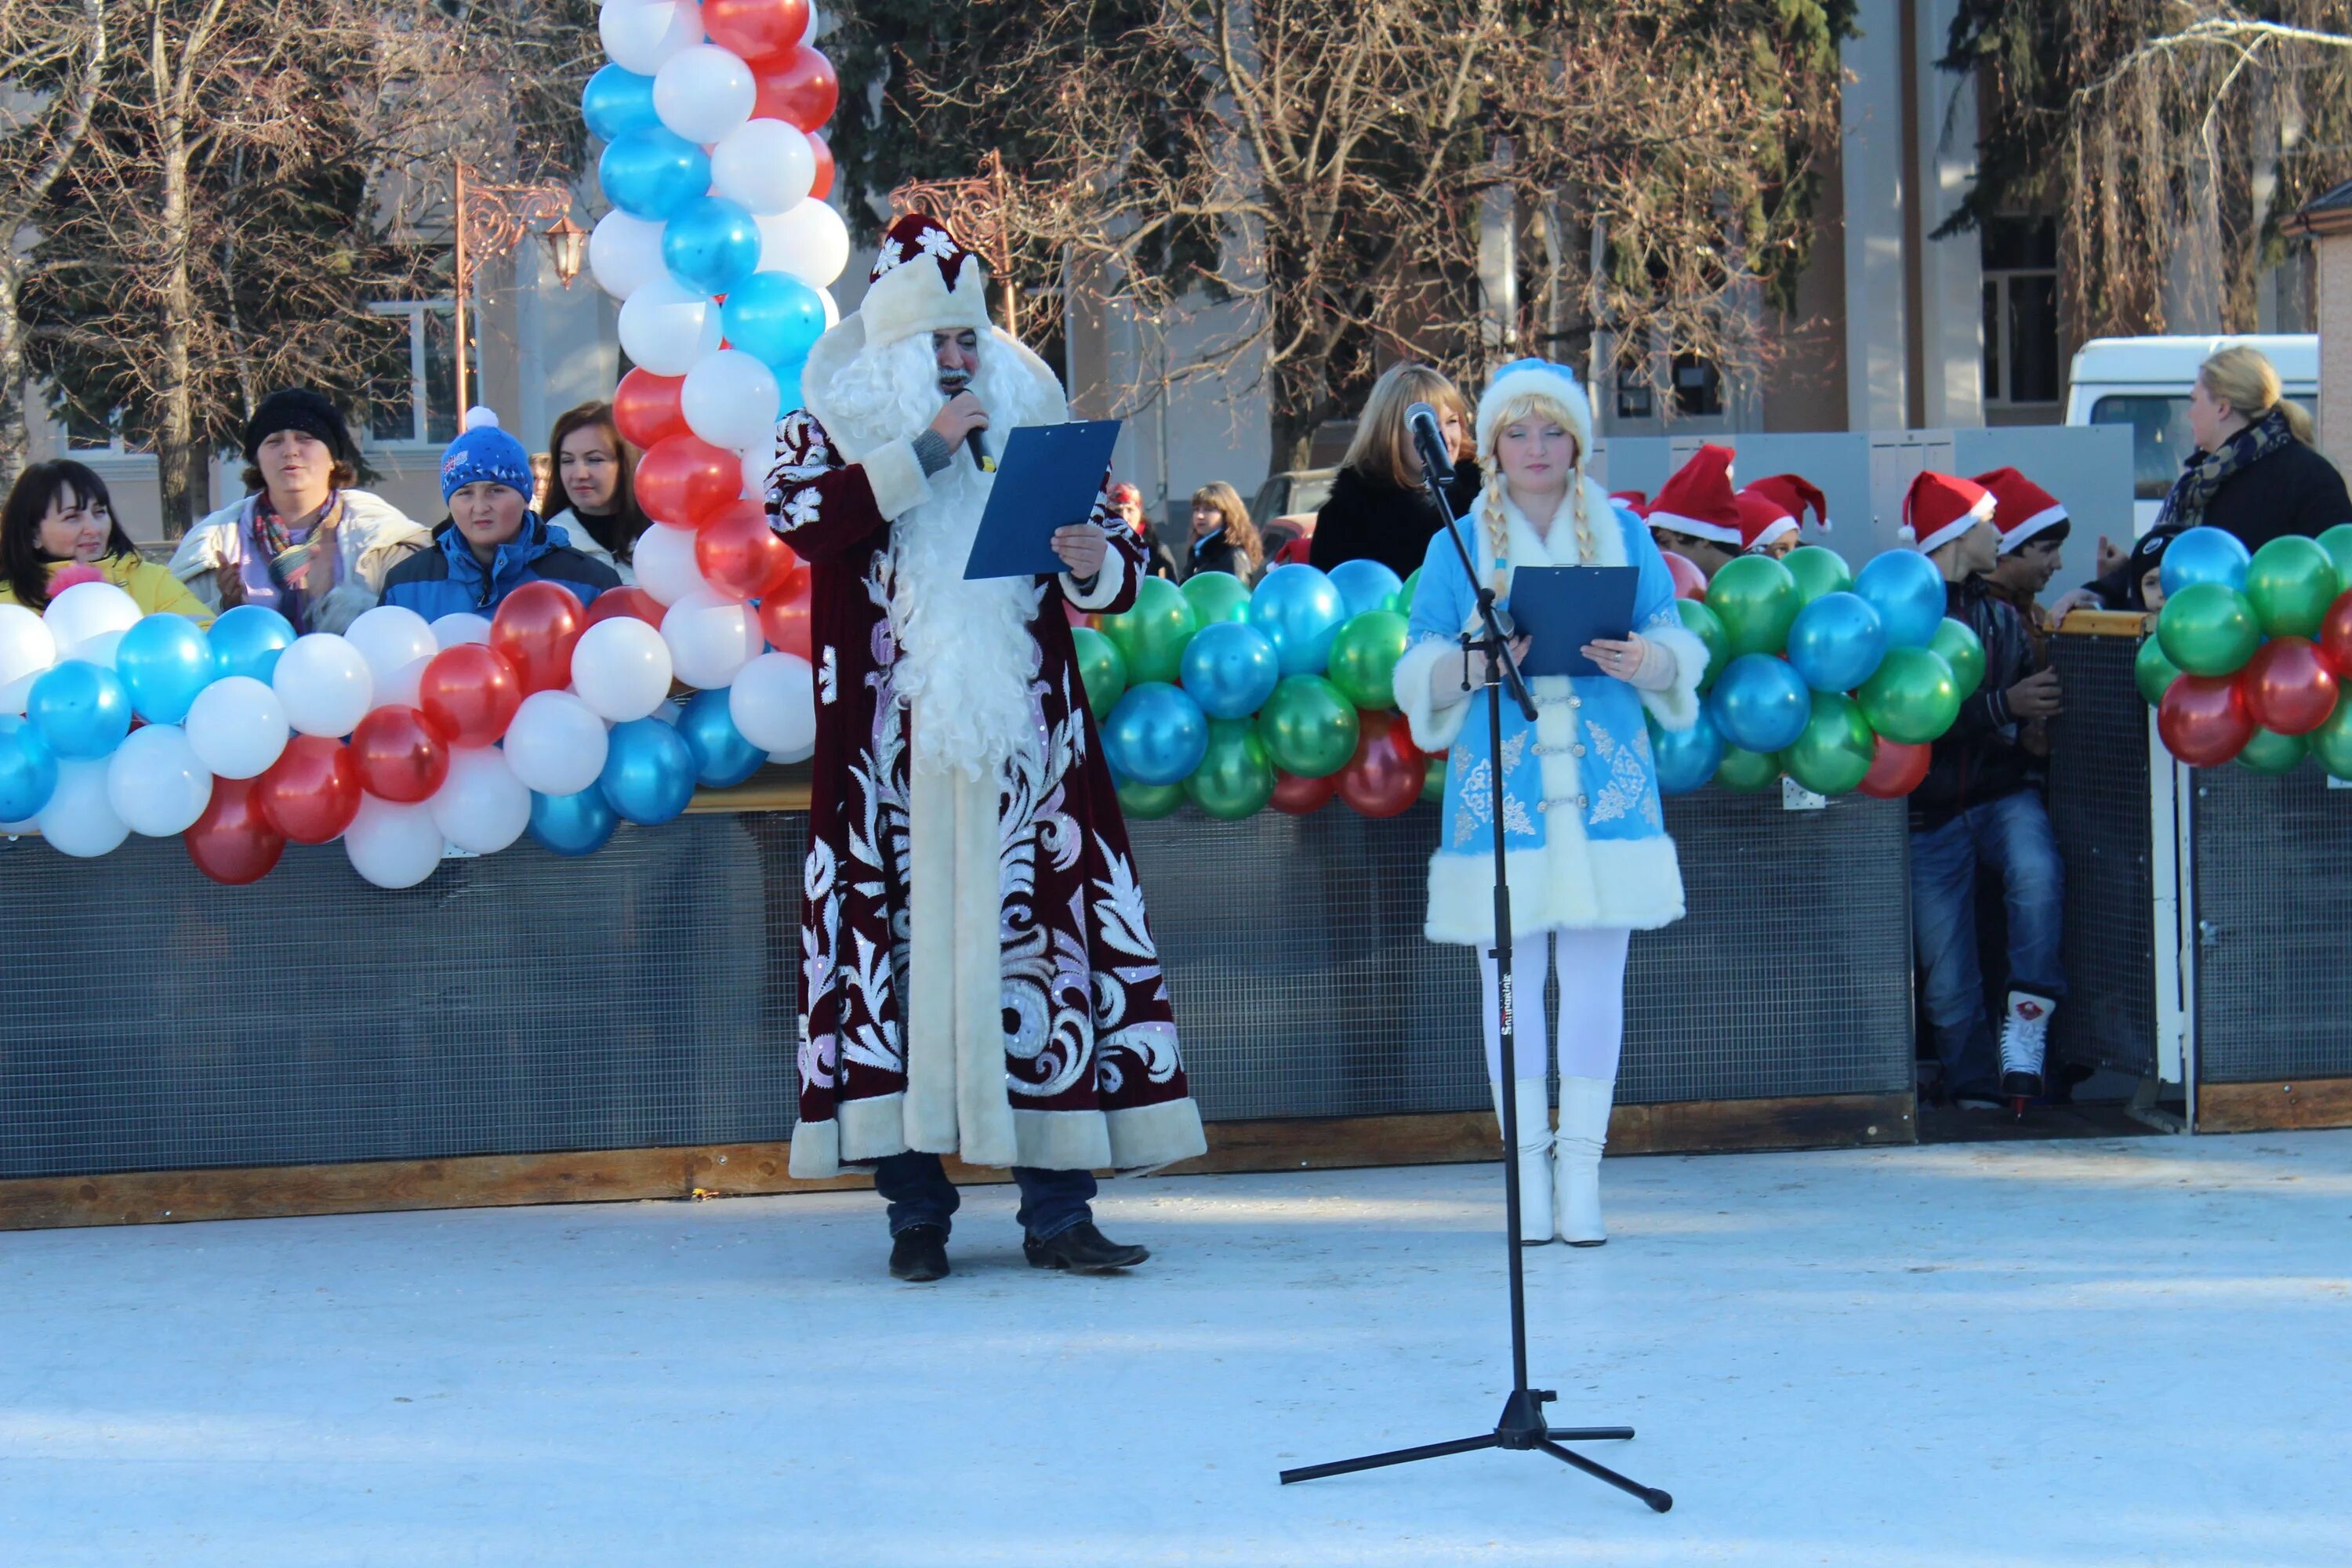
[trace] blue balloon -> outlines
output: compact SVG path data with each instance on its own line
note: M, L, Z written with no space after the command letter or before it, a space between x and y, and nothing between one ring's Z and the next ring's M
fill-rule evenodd
M1205 755L1209 739L1208 721L1196 701L1179 688L1165 682L1146 682L1128 689L1116 703L1102 729L1104 746L1120 773L1136 782L1156 785L1175 784L1195 770Z
M665 221L703 197L710 183L709 157L698 146L658 124L634 128L610 142L599 160L598 174L601 187L612 204L631 215L650 221Z
M1651 734L1659 789L1664 795L1684 795L1700 789L1710 780L1722 761L1727 747L1722 735L1703 708L1688 729L1680 731L1664 730L1652 722Z
M215 656L205 633L185 616L153 614L143 616L125 632L117 647L115 668L139 716L151 723L177 724L184 720L197 694L215 678Z
M1927 646L1946 613L1946 588L1941 571L1927 556L1908 548L1884 552L1866 563L1856 575L1853 591L1878 612L1887 647Z
M677 728L693 759L697 782L707 787L727 787L744 782L766 762L766 754L743 737L731 720L727 689L699 690L686 702Z
M58 784L58 771L55 753L30 721L13 714L0 714L0 821L16 822L32 817L47 805Z
M1248 619L1274 644L1283 675L1323 673L1331 645L1349 614L1342 595L1328 575L1308 564L1294 563L1278 566L1259 582L1252 595Z
M1360 557L1339 563L1328 572L1329 582L1340 593L1349 619L1367 610L1390 608L1390 600L1402 589L1402 579L1382 563Z
M1804 681L1788 662L1769 654L1750 653L1733 659L1717 679L1706 703L1706 713L1727 743L1753 752L1774 752L1792 744L1803 732L1811 716L1811 698Z
M778 383L780 392L779 413L788 413L802 409L805 406L803 378L806 360L795 360L772 367Z
M247 605L230 609L215 620L208 634L215 679L242 675L270 684L279 654L296 638L293 627L284 616L264 606Z
M2242 594L2252 556L2245 545L2233 535L2219 528L2202 525L2187 529L2171 541L2161 558L2160 581L2164 594L2169 598L2191 584L2215 582Z
M751 354L780 373L788 364L797 369L826 328L825 310L815 289L790 274L771 271L754 273L730 290L721 312L724 335L730 345Z
M670 214L661 237L665 266L678 282L709 295L727 293L752 276L760 259L761 237L751 213L739 204L721 197L700 195Z
M37 678L29 690L26 717L58 758L87 760L109 756L128 734L132 717L132 703L121 681L112 670L89 661L75 659L61 662Z
M1823 692L1852 692L1874 674L1886 650L1885 632L1877 610L1866 600L1853 592L1832 592L1802 606L1792 624L1787 640L1787 660L1812 690Z
M609 734L607 759L597 785L620 818L651 826L670 821L682 813L692 795L696 781L695 757L676 728L657 718L649 717L615 725Z
M599 787L593 785L572 795L557 796L532 793L528 830L534 840L558 856L575 857L587 855L602 847L614 834L619 818Z
M630 131L659 125L653 95L654 79L627 71L617 64L608 63L589 79L582 93L580 110L591 134L610 143Z
M1186 644L1181 658L1181 686L1210 718L1238 719L1253 715L1272 693L1282 674L1275 647L1257 626L1223 620L1201 628Z

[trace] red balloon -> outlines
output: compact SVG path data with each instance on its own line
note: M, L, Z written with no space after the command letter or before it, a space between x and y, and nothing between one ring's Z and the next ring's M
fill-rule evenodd
M257 806L268 826L291 842L312 845L329 843L348 827L360 807L362 794L358 771L344 743L330 738L298 734L291 737L278 760L254 781Z
M642 510L655 521L683 528L698 529L740 498L745 481L741 461L731 452L706 442L690 434L674 434L647 449L635 470L635 495Z
M586 624L593 625L617 616L632 616L659 628L666 607L645 590L632 586L607 589L597 596L586 612Z
M2235 677L2248 713L2256 724L2285 735L2303 735L2317 729L2334 712L2338 694L2337 677L2315 644L2301 637L2277 637L2262 645Z
M1290 815L1304 816L1318 810L1334 797L1338 787L1338 774L1317 778L1306 778L1276 769L1276 784L1269 804L1276 809Z
M709 41L748 60L796 46L807 30L810 19L808 0L704 0L701 9L702 26Z
M2352 679L2352 591L2347 591L2335 602L2323 622L2318 639L2319 651L2340 679Z
M2192 766L2218 766L2233 759L2251 737L2256 725L2232 677L2204 677L2184 674L2176 678L2157 706L2159 737L2177 759Z
M612 397L613 418L624 440L644 450L673 436L689 434L681 404L683 376L659 376L641 367L634 368L622 377Z
M697 563L705 580L717 591L739 599L761 598L786 581L798 568L798 560L773 530L762 503L742 499L723 510L698 533L695 546Z
M816 157L816 170L810 195L815 199L824 200L831 195L836 176L836 164L827 141L821 132L812 130L806 132Z
M1361 815L1378 819L1398 816L1420 799L1427 776L1428 758L1411 740L1406 723L1400 714L1384 710L1360 711L1360 741L1353 758L1334 775L1338 795Z
M287 838L267 821L258 805L259 791L257 779L216 778L207 808L182 836L190 858L207 878L227 886L243 886L258 880L273 868L282 855Z
M455 645L432 657L421 677L419 708L430 724L457 746L486 746L500 739L526 695L513 664L489 646L469 643ZM569 647L562 650L568 681Z
M1879 799L1893 799L1907 795L1924 781L1930 766L1932 747L1926 743L1904 743L1878 735L1871 766L1857 788L1860 793Z
M1661 551L1662 554L1672 576L1676 597L1704 600L1706 595L1707 581L1703 572L1686 557L1674 551Z
M819 130L833 117L838 103L839 87L835 68L823 54L806 45L795 44L792 48L749 60L756 86L753 117L782 119L805 132Z
M504 659L520 683L517 705L521 696L562 688L570 682L572 650L588 622L585 610L572 592L553 582L540 581L523 584L506 597L492 617L488 647ZM502 734L506 719L501 719L498 731Z
M450 765L448 740L415 708L397 705L375 708L362 719L349 741L350 752L362 787L369 793L390 802L411 804L425 801L445 783Z
M803 568L795 571L784 583L762 598L758 608L762 636L771 647L814 662L814 642L810 618L811 574Z

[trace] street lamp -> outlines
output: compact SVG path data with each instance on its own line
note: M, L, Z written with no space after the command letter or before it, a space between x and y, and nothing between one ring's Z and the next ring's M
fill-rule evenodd
M454 265L455 392L460 422L468 403L468 307L475 273L483 261L509 255L526 235L536 232L547 242L557 274L567 290L583 268L587 233L569 218L573 192L561 184L500 184L480 183L468 164L456 164L453 199Z

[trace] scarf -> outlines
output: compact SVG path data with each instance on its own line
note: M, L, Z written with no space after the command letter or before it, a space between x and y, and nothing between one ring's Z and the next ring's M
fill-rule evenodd
M340 563L330 555L312 563L312 542L322 524L341 517L341 492L332 492L316 521L297 531L283 521L265 490L249 498L240 531L250 548L242 552L240 574L246 602L274 609L284 615L299 636L310 632L310 607L334 585Z
M2205 509L2220 488L2230 479L2293 440L2284 411L2274 405L2266 415L2231 437L2215 452L2193 451L2183 459L2183 471L2170 490L2158 520L2158 526L2181 529L2201 525Z

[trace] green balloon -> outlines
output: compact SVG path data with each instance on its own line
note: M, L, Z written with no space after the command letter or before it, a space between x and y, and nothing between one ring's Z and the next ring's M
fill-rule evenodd
M2236 761L2256 773L2273 775L2286 773L2301 763L2308 751L2305 737L2286 735L2258 727L2240 752Z
M1134 820L1154 820L1170 816L1185 802L1186 792L1182 783L1154 786L1133 779L1119 784L1117 791L1123 816Z
M1237 820L1255 814L1269 802L1276 782L1272 764L1249 720L1210 720L1210 741L1202 762L1180 785L1183 794L1210 816L1223 820Z
M1864 718L1875 732L1904 743L1927 743L1944 735L1956 719L1962 694L1949 663L1931 647L1890 647L1877 670L1858 693Z
M1743 793L1755 793L1769 788L1780 776L1780 763L1777 755L1727 746L1713 782L1731 790Z
M1968 624L1948 616L1939 623L1927 646L1949 665L1962 700L1975 692L1984 679L1987 666L1986 652L1980 640Z
M1074 626L1072 634L1086 700L1098 722L1107 717L1128 686L1126 659L1117 645L1108 637L1092 627Z
M2329 556L2341 585L2352 589L2352 521L2332 526L2318 535L2315 542Z
M2254 652L2261 639L2259 626L2244 596L2221 583L2192 584L2168 597L2158 620L2158 635L2166 657L2183 672L2217 677L2236 672Z
M1392 672L1406 646L1407 618L1391 609L1365 610L1345 623L1333 641L1327 661L1327 676L1347 699L1359 709L1380 710L1394 708Z
M1421 797L1423 801L1443 802L1447 778L1448 758L1442 755L1428 758L1427 772Z
M2337 568L2328 551L2312 538L2285 534L2265 543L2254 552L2246 574L2245 596L2263 632L2271 636L2315 637L2341 588Z
M1139 582L1135 604L1127 613L1103 617L1100 627L1124 656L1130 686L1152 681L1179 682L1182 649L1201 623L1183 590L1166 579L1147 577Z
M1748 653L1779 654L1784 650L1787 635L1801 604L1798 584L1786 566L1768 555L1741 555L1726 563L1708 584L1706 602L1722 622L1733 657Z
M1832 550L1817 545L1800 545L1782 558L1782 564L1798 584L1800 606L1830 593L1852 590L1853 574L1843 558Z
M1357 708L1325 677L1299 673L1281 679L1256 716L1256 731L1274 764L1291 773L1307 778L1325 778L1348 763L1360 739Z
M2181 672L2165 654L2159 637L2148 637L2144 639L2136 657L2134 670L2136 685L2144 700L2151 706L2160 702L2165 693Z
M1422 568L1416 568L1404 579L1400 590L1390 597L1389 607L1402 616L1410 616L1413 599L1422 577Z
M1708 690L1730 657L1728 637L1720 617L1703 601L1678 597L1674 603L1683 627L1701 639L1708 652L1707 665L1697 689Z
M1780 755L1788 774L1808 789L1825 795L1846 794L1857 786L1868 773L1875 754L1876 739L1855 700L1839 693L1813 693L1811 718L1803 734Z
M2305 737L2310 755L2318 760L2326 773L2335 777L2352 780L2352 702L2339 702L2336 710L2319 728Z
M1182 584L1181 592L1192 607L1200 626L1221 621L1246 621L1251 591L1232 573L1213 571L1196 574Z

